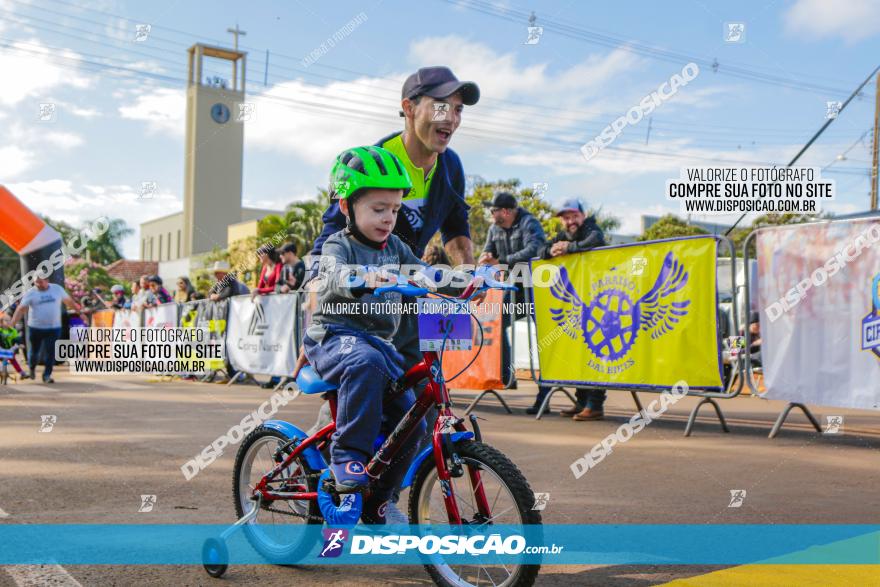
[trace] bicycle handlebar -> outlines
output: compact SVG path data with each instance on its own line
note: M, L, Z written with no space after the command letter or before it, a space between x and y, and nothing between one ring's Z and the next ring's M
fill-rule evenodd
M391 274L394 283L373 288L365 286L363 278L356 275L349 277L349 286L353 292L371 292L378 295L388 292L398 293L412 297L418 297L426 295L430 290L409 282L406 278L398 274ZM485 265L476 268L473 274L475 279L482 278L483 284L478 291L491 289L512 290L517 290L516 286L504 283L495 278L498 272L493 266ZM376 272L376 268L364 267L366 273Z

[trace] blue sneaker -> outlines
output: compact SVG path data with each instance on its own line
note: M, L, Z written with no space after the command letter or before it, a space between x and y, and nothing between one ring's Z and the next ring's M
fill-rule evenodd
M351 493L356 492L368 485L369 478L366 472L364 464L355 460L339 463L331 463L330 468L335 480L335 486L338 493Z

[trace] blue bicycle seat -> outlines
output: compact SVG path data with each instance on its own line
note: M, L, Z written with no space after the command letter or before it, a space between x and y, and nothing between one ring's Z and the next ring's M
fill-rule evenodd
M312 366L308 365L301 369L296 379L296 383L303 394L317 394L337 389L336 386L321 379L315 371Z

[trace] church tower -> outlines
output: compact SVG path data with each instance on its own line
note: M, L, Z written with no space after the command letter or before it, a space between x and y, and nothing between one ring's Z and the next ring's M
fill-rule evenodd
M245 103L245 80L246 52L200 44L196 44L189 48L185 141L184 203L182 229L183 233L181 257L188 257L211 251L216 246L227 247L227 226L242 222L242 178L244 123L249 120L251 104ZM203 74L203 61L207 58L226 61L231 69L231 81L214 76L209 78Z

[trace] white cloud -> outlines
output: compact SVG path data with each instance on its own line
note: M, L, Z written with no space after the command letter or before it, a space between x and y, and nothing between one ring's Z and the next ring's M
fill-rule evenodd
M798 0L783 16L787 32L802 36L821 38L839 36L850 44L880 32L880 3L876 0L852 0L848 2L830 2L826 0Z
M146 122L151 132L164 132L181 138L184 134L186 103L185 91L167 88L151 88L146 92L134 97L134 104L119 107L119 113L122 118Z
M41 141L62 149L70 149L82 145L84 142L81 136L73 133L65 132L50 132L52 131L40 134Z
M91 78L84 75L67 59L75 59L79 56L70 50L57 51L51 50L56 61L50 57L50 50L36 40L25 42L14 42L11 49L4 50L0 55L0 77L3 81L3 90L0 94L0 105L13 106L27 98L40 97L40 101L51 102L48 93L56 88L66 86L82 89L91 86ZM35 103L34 110L36 116L37 107Z
M31 167L33 163L33 153L14 145L0 146L0 167L3 171L2 181L7 181L18 176L23 172Z
M103 185L88 183L80 185L65 179L49 179L5 184L9 190L31 209L43 212L52 218L64 221L74 226L78 226L104 215L114 218L122 218L136 233L123 241L123 252L127 258L138 258L138 230L140 223L150 218L156 218L182 210L182 200L179 195L169 191L160 184L157 192L151 199L138 199L139 186L119 185Z

